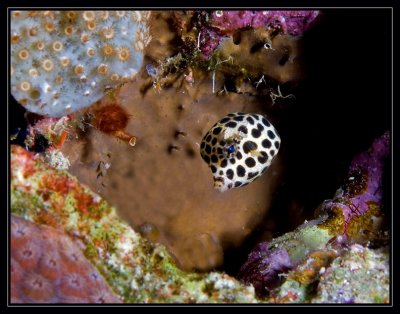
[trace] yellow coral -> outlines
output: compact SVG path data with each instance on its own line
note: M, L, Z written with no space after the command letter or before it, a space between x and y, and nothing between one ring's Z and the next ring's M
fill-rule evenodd
M329 216L320 226L321 229L325 229L328 230L331 235L338 235L343 234L345 225L345 220L344 216L343 211L340 207L336 206L335 206L330 209Z

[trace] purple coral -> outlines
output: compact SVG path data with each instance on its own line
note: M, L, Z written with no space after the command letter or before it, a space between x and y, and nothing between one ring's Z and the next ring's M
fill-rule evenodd
M312 26L321 11L305 11L290 10L286 11L212 11L211 18L207 23L203 23L200 27L200 36L199 40L200 48L204 56L209 57L219 44L223 36L231 36L237 30L248 27L257 28L263 27L269 29L276 30L281 33L285 34L289 34L293 36L299 36Z
M286 11L215 11L211 14L212 18L211 23L212 26L218 28L219 31L224 34L231 35L235 30L246 27L257 28L262 27L276 29L288 34L295 36L298 36L308 29L312 25L319 13L319 11L302 11L292 10Z
M369 150L360 154L354 158L350 166L347 181L342 188L337 194L334 199L328 201L323 204L323 210L328 212L334 208L340 208L344 217L344 231L345 235L350 236L355 235L353 230L349 230L349 225L355 219L364 215L369 211L382 206L383 196L383 176L386 158L388 157L390 149L390 136L388 130L379 138L375 140Z
M390 137L389 132L385 132L382 137L379 138L374 141L370 149L354 158L350 166L349 173L356 173L360 171L367 171L369 179L367 187L364 193L360 195L358 202L363 202L372 201L380 203L382 198L382 180L384 169L385 161L390 151ZM351 197L350 192L346 190L346 194Z
M288 253L284 248L280 248L270 247L269 243L265 242L258 245L249 255L248 259L241 268L239 274L240 280L246 284L252 284L259 295L263 295L271 289L277 286L280 282L280 274L284 273L291 269L293 265Z

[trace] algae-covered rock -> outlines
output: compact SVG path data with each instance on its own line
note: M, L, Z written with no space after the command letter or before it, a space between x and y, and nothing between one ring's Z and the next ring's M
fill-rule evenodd
M374 141L369 150L355 157L351 163L347 180L337 191L332 200L325 201L316 212L317 218L302 225L295 230L276 238L269 242L259 244L249 255L248 259L241 269L239 276L244 283L254 285L259 296L268 296L270 302L288 303L313 301L316 284L320 284L315 302L375 302L380 303L389 302L389 266L387 254L372 251L368 247L371 242L384 248L387 241L387 234L382 226L383 188L383 177L386 160L389 154L390 140L389 133L385 132L382 136ZM378 283L377 287L366 280L369 274Z
M85 258L96 267L113 291L127 303L156 302L188 302L193 303L236 302L245 303L257 301L252 287L246 287L226 274L214 272L206 274L187 273L178 269L164 246L150 243L143 238L117 216L115 210L96 194L78 182L78 180L64 171L52 169L31 153L18 146L11 146L11 210L13 214L39 225L44 225L57 229L78 244Z
M279 288L274 290L267 301L277 303L386 303L390 303L389 255L387 247L376 249L368 248L358 244L355 244L340 251L326 250L317 251L311 254L300 264L286 275L286 280Z
M355 244L341 256L335 259L329 267L323 272L318 285L316 298L312 299L312 303L389 303L390 298L389 265L389 254L388 250L382 249L371 249Z

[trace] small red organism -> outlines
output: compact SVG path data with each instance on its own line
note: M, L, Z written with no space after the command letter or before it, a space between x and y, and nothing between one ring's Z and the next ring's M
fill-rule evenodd
M81 187L77 185L72 191L72 193L76 202L76 206L80 213L84 214L88 214L88 210L91 205L92 205L93 201L93 199L91 195L86 194L82 188L83 187Z
M352 203L347 207L349 207L353 215L354 214L356 217L361 215L362 214L359 209L360 205L357 205L357 206Z
M130 116L122 107L115 104L111 104L102 107L92 112L93 116L93 123L94 127L103 132L109 134L122 140L129 143L133 147L136 143L136 137L132 135L125 131L125 129L128 123Z
M68 132L64 130L65 131L62 131L60 136L53 141L53 145L54 147L59 149L60 148L61 148L67 138Z
M54 176L50 174L51 175L46 175L42 177L42 179L41 183L44 189L52 191L59 193L63 196L67 195L70 191L70 188L73 186L74 182L67 176Z
M29 124L28 127L28 135L26 144L30 149L35 150L35 147L44 149L42 150L53 149L60 149L68 138L68 134L74 134L77 121L77 117L73 114L68 115L60 118L53 118L45 116L40 116L36 114L28 113L26 117ZM40 143L39 139L47 142Z

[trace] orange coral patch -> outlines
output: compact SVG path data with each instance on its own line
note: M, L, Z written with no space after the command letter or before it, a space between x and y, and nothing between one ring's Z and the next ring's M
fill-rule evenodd
M115 131L124 129L127 125L129 118L129 116L122 107L112 104L113 105L108 105L97 110L94 114L94 123L95 127L105 133L111 133Z
M50 190L57 192L63 195L64 197L70 190L70 180L68 177L56 176L51 174L47 174L43 176L42 181L43 187Z
M93 200L91 196L85 193L81 187L79 187L73 191L73 194L76 201L76 205L78 210L83 214L87 214L89 213L88 208L93 204Z

